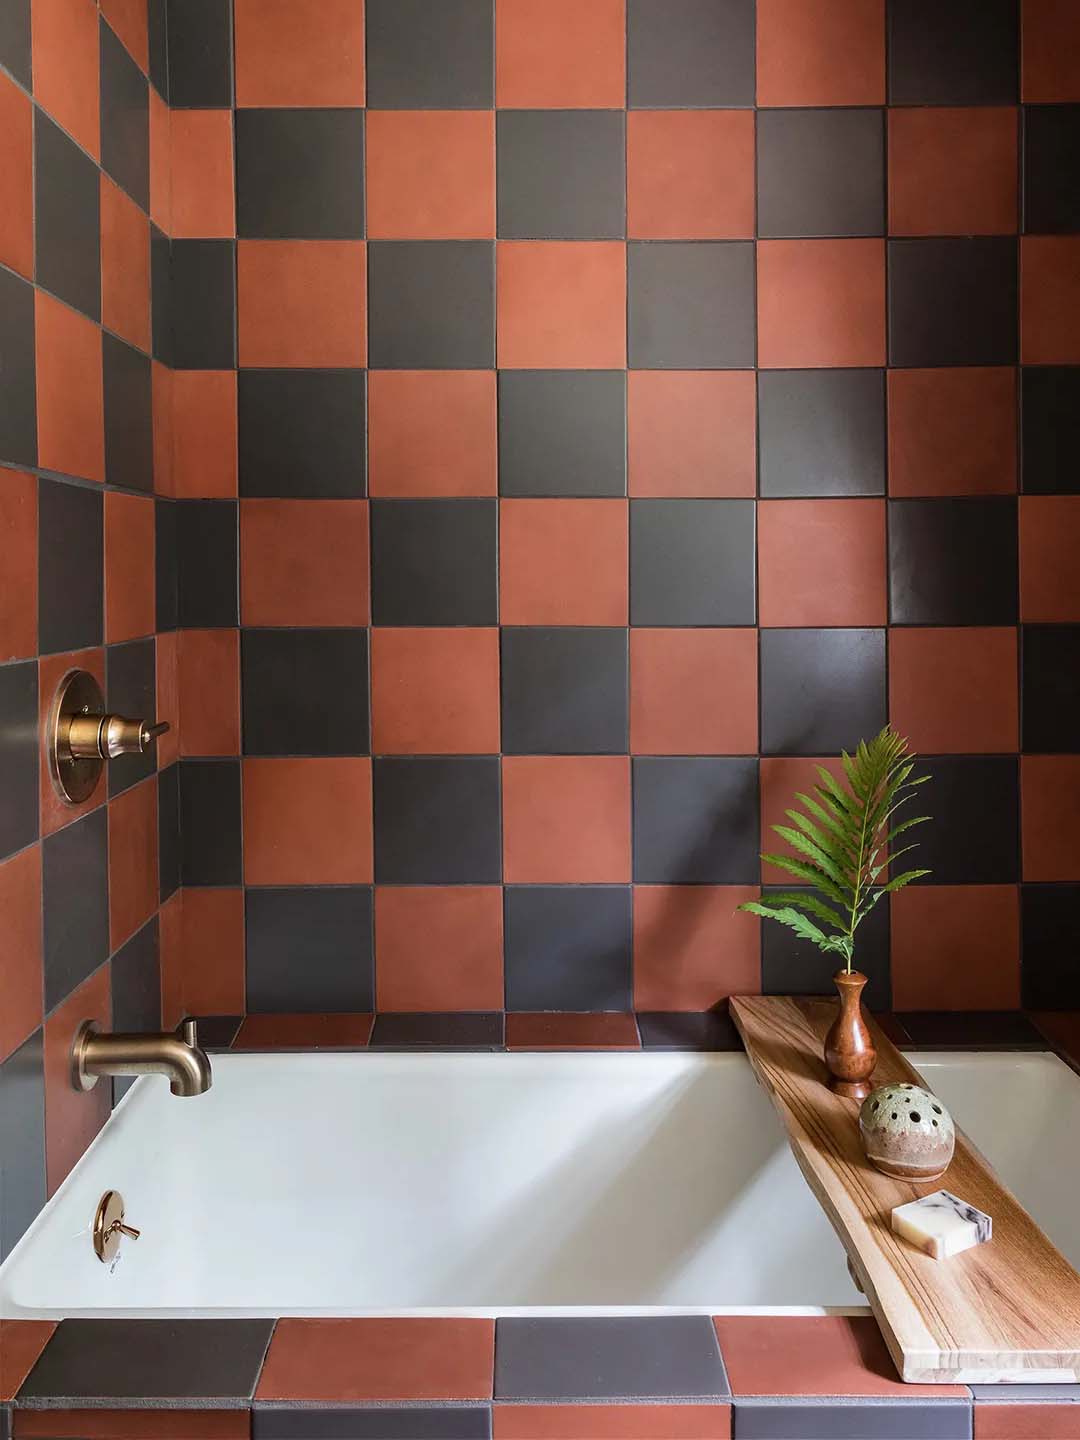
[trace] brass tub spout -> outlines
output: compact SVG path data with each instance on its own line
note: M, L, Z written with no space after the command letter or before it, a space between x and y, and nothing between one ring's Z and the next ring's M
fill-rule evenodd
M84 1022L77 1032L71 1049L72 1081L76 1089L91 1090L101 1075L126 1076L161 1073L169 1078L171 1094L179 1096L194 1096L208 1092L212 1082L210 1060L197 1041L196 1021L185 1020L179 1032L147 1033L104 1033L99 1031L95 1021Z

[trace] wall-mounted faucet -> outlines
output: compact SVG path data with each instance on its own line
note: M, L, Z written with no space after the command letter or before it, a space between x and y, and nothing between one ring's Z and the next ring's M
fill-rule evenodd
M178 1032L148 1033L101 1033L95 1021L84 1022L77 1031L71 1050L72 1082L76 1089L90 1090L101 1075L122 1076L152 1074L163 1074L169 1078L171 1094L179 1096L192 1096L204 1093L211 1087L212 1075L209 1058L198 1044L196 1022L188 1018Z

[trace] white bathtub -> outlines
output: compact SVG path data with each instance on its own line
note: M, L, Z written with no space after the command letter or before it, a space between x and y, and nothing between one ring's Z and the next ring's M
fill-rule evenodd
M844 1254L790 1156L775 1115L741 1054L356 1054L218 1055L211 1092L196 1099L176 1099L159 1076L141 1079L0 1271L0 1317L235 1315L606 1313L859 1310L863 1301L848 1279ZM1074 1265L1080 1264L1080 1079L1050 1054L914 1055L923 1074ZM111 1270L93 1256L89 1223L106 1188L124 1193L128 1221L143 1231Z

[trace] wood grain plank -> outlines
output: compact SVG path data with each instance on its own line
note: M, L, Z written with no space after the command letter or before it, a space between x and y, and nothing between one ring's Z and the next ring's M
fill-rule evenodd
M880 1174L864 1157L857 1124L858 1104L828 1091L822 1052L824 1037L836 1011L829 1001L773 996L733 998L729 1005L754 1071L779 1112L797 1162L844 1245L902 1379L917 1383L1080 1382L1080 1278L995 1174L985 1158L958 1128L954 1160L942 1180L917 1185ZM890 1231L892 1208L944 1186L993 1217L994 1239L945 1262L933 1261ZM874 1084L923 1081L871 1020L878 1061Z

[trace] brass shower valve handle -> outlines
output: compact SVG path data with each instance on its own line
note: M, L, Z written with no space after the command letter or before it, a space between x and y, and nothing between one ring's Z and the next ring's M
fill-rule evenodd
M72 717L68 734L68 745L72 756L81 759L111 759L122 755L144 753L158 736L169 730L168 722L153 723L112 714L101 715L79 714Z
M106 761L120 756L145 753L157 737L170 729L168 722L156 722L106 713L102 689L93 673L73 669L64 676L53 698L44 739L53 785L66 804L79 804L88 799L98 784Z

